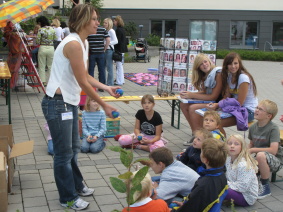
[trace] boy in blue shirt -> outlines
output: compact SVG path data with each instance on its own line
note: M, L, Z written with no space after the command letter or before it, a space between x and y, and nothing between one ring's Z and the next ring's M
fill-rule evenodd
M177 158L181 162L189 167L194 170L197 171L198 167L200 167L202 164L200 157L201 149L203 141L208 138L212 138L212 133L205 129L199 129L194 132L194 139L192 145L193 146L188 147L184 153L178 155Z
M206 168L200 173L200 177L195 183L190 194L185 198L187 199L183 202L172 201L176 203L181 207L177 208L173 208L170 212L183 212L192 211L196 212L205 211L209 211L219 200L221 196L225 195L228 188L227 181L224 171L224 165L226 161L227 155L227 148L225 143L213 138L209 138L204 141L202 145L201 152L201 161L205 164Z

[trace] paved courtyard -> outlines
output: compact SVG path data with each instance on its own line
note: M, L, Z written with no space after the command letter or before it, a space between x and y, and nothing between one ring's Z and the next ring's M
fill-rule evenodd
M42 113L40 103L44 93L39 93L30 87L26 87L24 92L23 87L17 92L13 91L11 95L12 111L12 120L15 143L31 140L35 140L34 153L16 158L16 170L13 184L12 193L8 195L9 201L8 212L15 212L18 210L21 212L63 212L64 210L59 204L59 198L53 175L53 157L47 154L47 146L46 133L43 127L45 120ZM99 154L88 154L80 153L78 162L86 183L90 187L96 188L93 196L82 198L90 202L89 208L84 211L101 212L109 212L115 209L121 210L126 204L125 195L117 192L110 186L109 176L116 176L125 171L125 167L120 163L119 154L111 151L106 148ZM259 100L267 98L276 102L279 107L279 112L274 121L283 130L283 123L278 119L283 112L283 86L279 83L283 76L283 63L277 62L266 62L244 61L244 64L254 77L257 84ZM164 124L163 126L164 136L169 142L167 147L171 149L176 156L184 147L183 142L191 138L191 131L183 115L181 114L180 130L171 126L171 108L166 101L157 101L155 108L162 116ZM271 184L272 196L256 202L254 206L246 207L236 207L237 212L249 211L266 212L272 211L276 212L283 211L283 171L277 173L277 181ZM119 111L121 116L120 134L129 133L133 132L136 111L141 108L140 102L131 102L128 104L122 102L114 104ZM125 96L150 94L157 95L156 88L153 86L143 87L126 80L123 88ZM158 57L152 57L151 63L145 63L141 62L124 64L125 73L130 73L147 72L147 68L157 68L158 64ZM3 97L0 95L0 124L8 124L7 106L3 106L5 102ZM147 157L149 153L139 150L134 150L134 158ZM107 146L118 145L112 137L107 140ZM227 135L237 132L235 127L226 128ZM229 207L223 206L222 211L232 211ZM218 60L216 64L221 66L222 60ZM108 94L100 92L100 96ZM154 175L152 171L149 172Z

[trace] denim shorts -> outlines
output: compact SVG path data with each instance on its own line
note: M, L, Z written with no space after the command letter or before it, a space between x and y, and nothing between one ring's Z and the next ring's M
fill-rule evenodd
M254 119L254 112L250 110L247 109L248 113L248 123L252 122Z

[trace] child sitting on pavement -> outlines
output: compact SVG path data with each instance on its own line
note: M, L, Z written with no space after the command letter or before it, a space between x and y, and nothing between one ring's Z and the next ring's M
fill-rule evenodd
M141 184L142 188L141 191L135 191L133 198L135 202L134 204L130 205L129 209L128 207L127 207L122 210L122 212L129 212L127 211L134 212L169 212L169 209L165 201L161 199L153 200L150 197L152 193L152 181L150 176L148 172L147 174L143 180L142 179ZM136 173L135 171L131 177L132 180L137 172ZM132 182L131 185L132 187Z
M207 111L204 113L203 120L203 128L211 132L213 137L214 138L218 139L222 141L224 141L226 140L224 135L219 131L219 128L221 123L221 119L217 111ZM194 137L192 137L192 139L185 145L190 146L191 146L194 139Z
M186 151L180 154L180 157L177 156L177 160L181 161L181 162L189 167L194 170L197 171L198 167L202 166L203 165L200 158L201 149L203 141L208 138L212 138L212 133L205 129L199 129L194 132L194 139L192 145L186 149Z
M208 129L206 130L211 131L213 138L220 140L224 142L226 139L224 135L220 132L219 128L221 123L221 119L217 111L207 111L204 113L203 122L203 128Z
M249 133L248 137L250 140L249 148L250 153L255 155L255 159L258 161L258 165L260 177L260 187L258 197L258 199L262 199L271 194L269 183L270 172L276 172L282 168L282 162L281 158L277 154L280 149L280 132L278 126L271 121L276 115L278 111L277 105L275 102L268 100L262 100L255 109L254 118L258 121L249 128Z
M247 144L244 138L240 134L236 134L229 137L227 141L228 152L228 156L226 162L226 175L228 183L228 193L225 199L230 202L233 199L234 204L245 207L251 205L252 205L256 202L258 195L258 182L256 174L258 170L257 161L251 156L247 147Z
M195 171L190 168L179 161L174 160L171 150L165 147L161 147L153 150L149 155L150 161L150 166L155 173L156 174L161 174L158 180L155 176L155 180L156 179L153 185L154 189L154 194L152 198L155 199L163 199L169 204L172 202L173 198L178 195L182 197L187 196L191 191L191 190L199 176Z
M85 107L85 111L82 112L82 125L83 137L81 147L81 152L83 153L87 153L89 152L94 153L98 153L102 151L106 145L104 141L104 136L106 133L106 116L104 111L100 109L100 105L94 100L89 97L87 97Z
M201 152L201 158L202 162L206 165L206 169L205 169L200 173L201 177L195 182L194 186L184 202L172 201L176 203L181 207L177 208L173 208L170 212L186 212L190 211L195 212L205 211L209 211L211 207L219 201L219 199L228 188L227 184L227 180L224 171L224 167L227 156L227 148L225 143L213 138L209 138L204 141L202 145Z
M118 141L122 148L135 148L140 149L146 151L152 151L157 148L164 147L166 142L161 136L162 132L162 126L163 122L160 114L153 109L155 105L154 98L151 94L147 94L142 97L141 102L143 109L139 110L135 115L136 119L134 133L129 135L118 135L113 138Z

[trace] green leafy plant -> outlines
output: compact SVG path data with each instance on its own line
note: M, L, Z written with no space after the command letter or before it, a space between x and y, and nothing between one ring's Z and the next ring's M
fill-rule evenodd
M149 34L146 38L148 45L153 46L159 46L160 44L160 37L156 35L152 34Z
M125 173L118 175L118 177L110 177L110 181L113 188L117 191L121 193L125 193L126 195L126 199L128 206L134 203L135 203L135 201L133 197L135 192L137 191L141 191L142 187L141 183L144 178L148 172L149 168L149 159L147 158L141 158L133 161L133 147L131 150L127 150L117 146L111 146L107 148L113 151L121 153L120 154L120 160L123 165L128 169ZM137 163L140 163L147 166L142 167L139 171L138 170L134 177L132 177L134 173L130 170L135 167Z
M90 2L91 6L92 4L99 12L100 15L103 10L102 8L103 6L103 0L91 0Z
M230 52L236 52L240 55L243 60L264 61L276 61L280 62L283 61L283 53L279 51L272 52L268 52L257 50L253 50L235 49L228 49L230 50L222 49L218 49L217 52L210 52L216 54L217 59L224 59L226 55ZM208 52L204 52L207 53L209 53Z
M131 21L126 24L124 26L126 32L126 36L131 36L131 39L134 39L138 32L137 25L135 24L136 23Z

